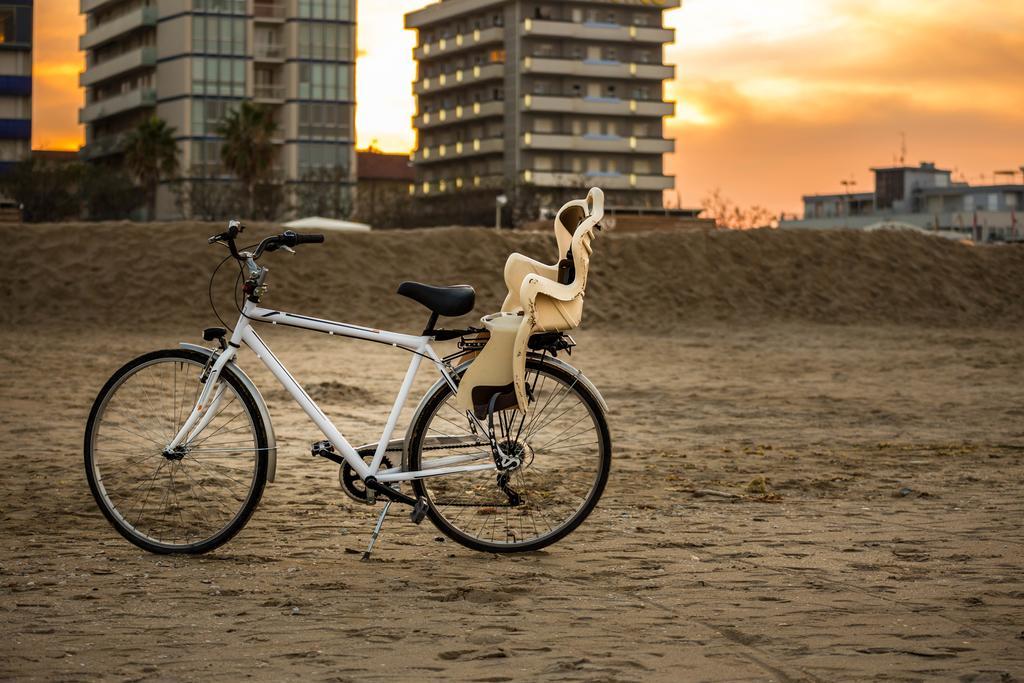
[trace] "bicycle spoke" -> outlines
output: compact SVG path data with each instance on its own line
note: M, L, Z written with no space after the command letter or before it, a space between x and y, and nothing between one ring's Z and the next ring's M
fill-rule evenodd
M494 421L495 440L522 456L522 464L503 475L497 470L457 473L422 480L422 485L440 518L458 534L490 546L520 546L542 541L562 531L592 497L592 493L600 480L603 454L597 416L580 397L581 387L578 376L561 377L531 366L526 375L531 382L532 399L525 412L514 408L498 412ZM445 437L455 427L459 435L480 439L450 418L450 411L463 416L451 406L455 398L449 393L425 419L419 443L418 468L427 469L432 460L462 454L471 449L481 460L492 455L483 443L469 448L442 445L443 453L428 448L428 439Z
M97 500L115 515L117 525L132 538L170 548L188 548L212 540L237 522L252 494L260 460L266 457L267 447L256 440L255 417L231 380L218 385L218 405L198 438L171 451L165 450L171 436L163 440L162 432L166 428L178 432L193 409L203 386L197 379L205 363L178 356L170 356L133 367L111 390L94 419L92 443L87 445L87 462L91 462Z

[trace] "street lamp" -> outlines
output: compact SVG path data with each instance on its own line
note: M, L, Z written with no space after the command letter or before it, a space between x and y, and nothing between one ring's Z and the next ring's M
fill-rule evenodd
M846 215L848 218L851 214L851 188L856 186L856 181L851 179L852 180L842 180L841 183L845 188L846 198L845 206L846 210Z
M502 194L496 197L496 218L495 222L497 231L502 228L502 212L504 207L508 205L509 200L507 195Z

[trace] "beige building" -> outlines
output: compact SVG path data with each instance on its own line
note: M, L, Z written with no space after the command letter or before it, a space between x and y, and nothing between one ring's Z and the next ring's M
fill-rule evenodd
M664 101L663 82L674 77L674 67L664 64L664 45L674 40L674 31L663 27L663 10L680 6L679 0L443 0L406 16L406 26L419 32L414 54L419 72L413 88L418 104L414 123L419 139L413 158L418 177L411 193L441 206L471 205L474 193L488 199L492 214L494 194L533 195L541 209L556 207L567 194L576 194L580 188L597 184L607 192L611 206L661 209L664 190L674 188L674 179L664 174L663 155L674 150L673 141L665 138L663 120L674 112L674 104Z
M349 193L355 183L354 78L355 0L79 0L88 23L79 45L86 54L86 69L80 78L87 97L79 116L87 131L83 158L98 161L122 153L125 135L146 117L156 114L176 129L184 179L204 183L222 182L226 177L221 167L218 123L245 100L273 106L278 124L274 169L277 180L288 188L291 198L301 195L302 186L328 176L339 179L338 192ZM178 209L173 192L166 186L160 194L159 213L162 218L177 216Z

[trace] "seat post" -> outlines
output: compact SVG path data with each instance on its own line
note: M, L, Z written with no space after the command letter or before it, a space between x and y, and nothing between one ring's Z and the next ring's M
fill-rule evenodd
M434 312L431 316L428 323L426 328L424 329L423 336L433 336L435 331L435 327L438 321L439 317L438 313Z

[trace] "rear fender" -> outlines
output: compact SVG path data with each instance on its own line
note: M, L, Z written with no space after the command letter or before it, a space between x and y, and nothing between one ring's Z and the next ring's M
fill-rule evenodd
M270 414L265 401L257 387L238 365L232 360L224 369L235 375L254 398L261 418L263 421L267 439L268 452L268 464L267 481L273 483L276 475L277 453L277 445ZM208 356L216 356L220 352L202 346L188 343L180 343L179 347Z
M591 392L597 399L604 414L609 412L608 406L603 396L591 380L584 375L582 371L553 356L530 353L529 358L540 360L548 364L553 365L573 376ZM425 404L425 398L430 396L447 382L441 377L424 394L424 399L417 408L409 424L402 450L402 469L407 470L409 440L412 435L413 426L418 422ZM455 377L461 377L473 361L469 360L459 365L455 369ZM389 445L389 449L393 448L397 443L393 442Z

